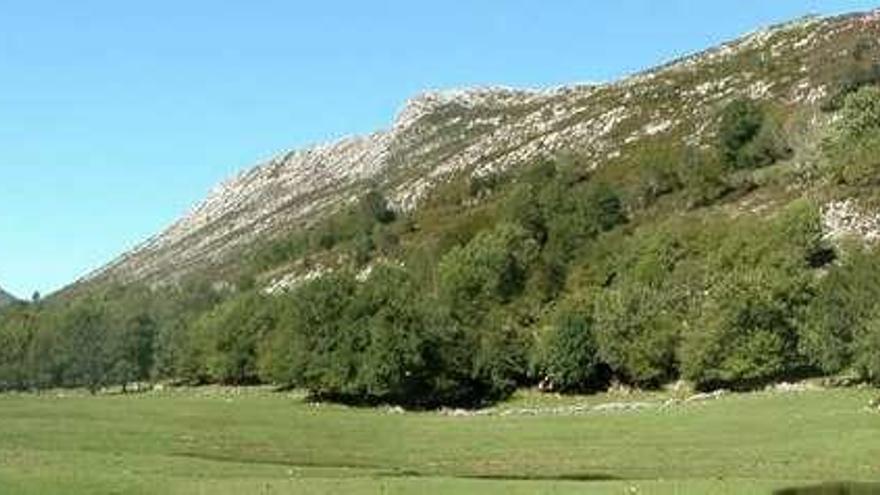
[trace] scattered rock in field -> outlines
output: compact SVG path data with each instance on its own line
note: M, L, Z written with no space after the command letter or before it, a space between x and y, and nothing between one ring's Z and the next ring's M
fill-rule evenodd
M692 385L685 380L681 379L673 383L669 384L665 387L667 391L675 393L679 393L688 392L692 390Z
M635 393L639 390L628 385L615 381L611 383L608 389L608 393L613 395L617 395L628 396Z
M852 387L860 385L863 381L860 377L853 375L843 375L841 376L833 376L822 379L821 386L829 388L841 388Z
M690 396L684 400L685 403L698 402L713 400L716 400L729 393L724 389L720 389L712 392L706 393L701 393L695 394Z
M598 405L592 408L593 411L625 411L638 410L657 406L657 403L641 402L613 402Z
M463 409L459 408L449 409L445 408L440 410L440 414L447 416L458 417L462 417L473 416L477 414L477 412Z
M801 392L812 390L817 390L821 387L813 383L804 381L794 383L784 382L768 385L765 389L765 391L770 392L782 393Z
M390 414L404 414L405 410L400 406L395 406L387 408L387 413Z

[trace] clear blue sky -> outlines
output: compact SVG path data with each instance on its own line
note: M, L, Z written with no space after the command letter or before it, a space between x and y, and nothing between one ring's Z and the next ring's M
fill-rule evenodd
M202 197L212 185L243 168L284 149L385 127L406 98L425 89L491 84L534 87L580 81L609 80L731 38L758 27L807 14L867 10L880 2L858 1L750 0L483 1L439 2L389 1L218 1L152 0L147 2L2 0L0 4L0 285L21 296L58 289L168 225Z

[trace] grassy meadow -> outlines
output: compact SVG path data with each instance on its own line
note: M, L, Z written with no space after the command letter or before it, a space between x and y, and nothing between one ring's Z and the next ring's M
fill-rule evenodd
M300 393L273 393L265 389L225 389L212 387L128 395L90 396L72 391L0 395L0 494L161 494L392 493L605 494L767 494L778 488L827 480L880 481L880 414L866 407L877 390L827 390L724 395L720 399L660 406L668 397L660 393L622 396L556 397L523 392L486 414L406 412L388 408L367 409L308 403ZM601 410L586 410L602 402L622 406ZM622 402L640 403L641 409L624 409Z

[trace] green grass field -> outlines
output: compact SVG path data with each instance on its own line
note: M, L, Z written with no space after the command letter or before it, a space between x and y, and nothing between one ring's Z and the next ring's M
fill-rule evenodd
M877 390L827 390L791 393L730 394L717 400L638 410L573 413L552 408L609 401L661 401L660 393L624 398L608 396L554 398L524 392L486 416L455 416L433 412L396 414L387 408L363 409L305 403L301 395L272 393L264 389L229 390L206 388L123 396L90 397L76 392L0 395L0 494L192 493L196 494L363 493L633 494L770 494L775 488L827 480L880 480L880 414L865 408Z

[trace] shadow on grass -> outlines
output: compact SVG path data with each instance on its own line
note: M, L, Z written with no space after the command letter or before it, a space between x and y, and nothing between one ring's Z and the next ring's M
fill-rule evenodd
M600 473L523 474L482 473L466 474L435 472L424 472L416 470L402 469L387 470L387 467L365 463L309 462L300 461L295 463L277 459L259 459L251 457L241 457L229 455L186 452L177 452L174 456L205 461L282 466L290 468L321 469L340 469L360 472L360 476L367 476L377 478L444 478L468 480L505 481L560 481L583 482L612 481L621 480L622 478Z
M582 482L615 481L621 480L621 478L605 474L597 473L572 473L550 474L482 474L430 473L424 473L412 470L402 470L398 471L381 473L379 477L397 478L429 478L438 477L468 480L507 481L567 481Z
M775 491L773 495L880 495L880 484L876 483L828 483L820 485L788 488Z

